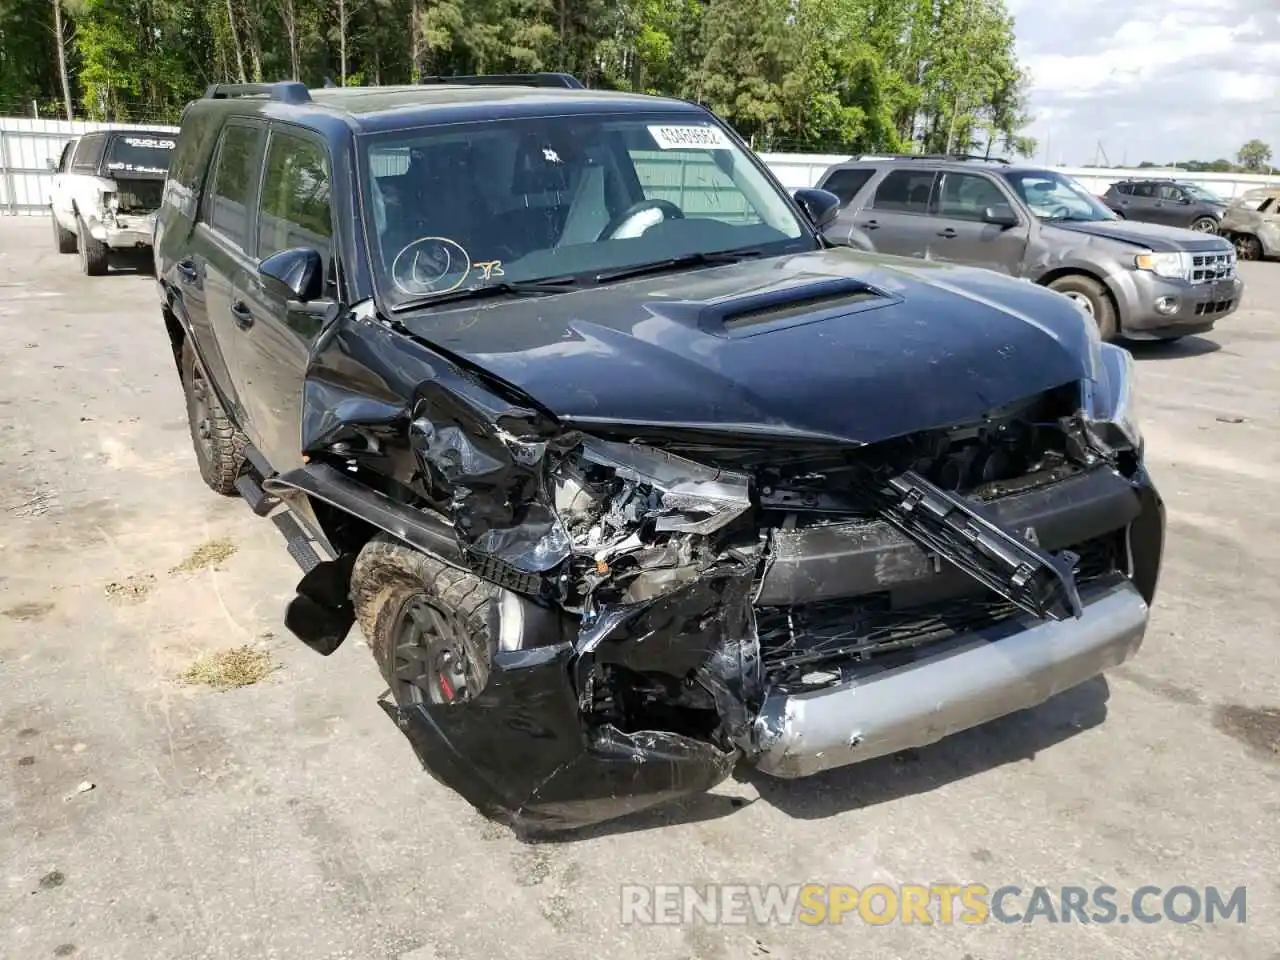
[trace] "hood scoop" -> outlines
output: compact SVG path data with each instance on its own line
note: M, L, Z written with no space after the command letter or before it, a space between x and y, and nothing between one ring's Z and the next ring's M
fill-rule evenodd
M671 319L691 322L706 334L731 339L752 337L899 303L899 298L854 278L837 278L724 298L708 302L681 301L650 305L650 309Z

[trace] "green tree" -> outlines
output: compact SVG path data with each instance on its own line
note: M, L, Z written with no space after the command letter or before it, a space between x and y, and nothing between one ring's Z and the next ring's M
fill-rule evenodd
M1249 171L1256 172L1269 167L1272 156L1272 150L1267 144L1257 138L1249 140L1238 150L1237 159L1241 166Z

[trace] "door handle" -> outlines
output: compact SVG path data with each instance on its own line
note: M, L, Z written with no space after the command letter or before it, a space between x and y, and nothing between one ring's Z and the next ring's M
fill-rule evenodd
M231 313L234 320L238 327L246 330L253 325L254 319L251 311L247 305L242 301L236 301L231 306Z
M938 231L937 235L944 238L953 238L957 236L956 230L948 227L942 230Z
M198 279L198 272L194 261L188 258L177 262L176 269L183 280L189 283L195 283Z
M862 228L867 230L871 230L878 229L879 225L875 219L866 221L862 224Z

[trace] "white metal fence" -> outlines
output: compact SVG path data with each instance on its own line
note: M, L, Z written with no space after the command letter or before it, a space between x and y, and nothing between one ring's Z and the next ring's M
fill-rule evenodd
M0 117L0 212L11 215L29 215L41 213L48 209L53 173L49 165L51 159L55 164L66 143L77 136L91 131L124 127L162 132L177 132L176 127L162 125Z
M67 141L85 132L122 127L176 133L177 127L164 125L108 123L5 117L0 117L0 211L9 215L37 214L47 210L52 177L49 161L56 161ZM1060 171L1075 178L1094 193L1101 194L1113 183L1126 178L1175 178L1198 184L1228 199L1260 186L1280 186L1280 177L1231 173L1190 173L1168 169L1107 169L1059 167ZM788 190L814 186L828 167L850 158L843 155L764 153L761 157Z

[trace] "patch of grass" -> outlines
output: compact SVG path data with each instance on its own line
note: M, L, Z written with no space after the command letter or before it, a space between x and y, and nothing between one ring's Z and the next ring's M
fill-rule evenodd
M201 657L179 676L184 683L206 685L216 690L227 690L252 685L262 680L278 667L267 652L247 644L238 647L207 653Z
M170 569L170 574L193 572L223 562L236 553L238 549L237 545L227 537L204 542L179 564Z

